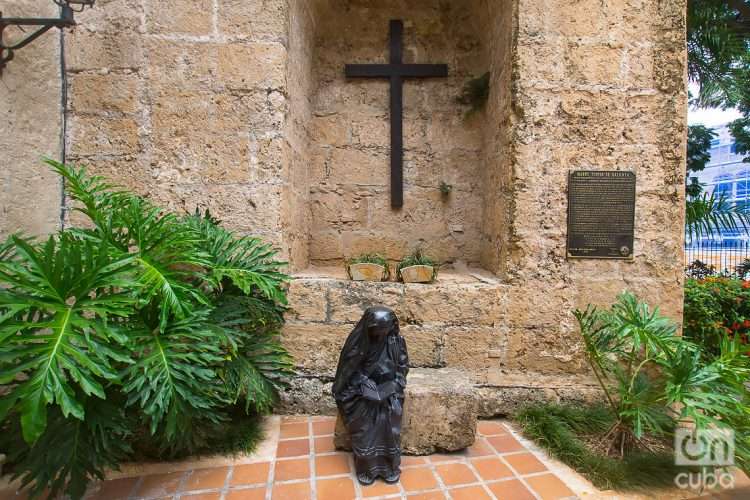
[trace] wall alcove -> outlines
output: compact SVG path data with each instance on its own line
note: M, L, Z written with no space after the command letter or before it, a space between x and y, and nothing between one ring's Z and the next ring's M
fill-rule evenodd
M287 136L291 185L289 200L291 218L286 228L293 268L340 265L344 259L366 252L379 252L394 261L418 247L445 263L484 268L499 274L507 212L505 187L509 178L506 131L510 106L510 46L513 14L486 0L424 0L410 1L316 0L292 8L289 32L289 67L290 117ZM403 54L405 63L447 63L449 78L408 79L404 85L404 207L397 210L390 207L390 151L389 86L387 79L346 79L343 66L348 63L388 63L389 20L400 19L404 22ZM468 107L456 101L466 83L488 71L491 75L491 97L482 110L467 115ZM441 182L453 187L448 196L440 191Z

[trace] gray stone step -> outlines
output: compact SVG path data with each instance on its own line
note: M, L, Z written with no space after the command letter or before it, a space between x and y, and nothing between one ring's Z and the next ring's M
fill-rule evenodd
M471 383L465 374L456 369L412 369L409 374L405 395L404 412L402 426L402 453L412 455L426 455L438 452L457 451L474 444L476 434L478 399ZM337 420L334 442L337 449L351 450L350 439L340 415Z

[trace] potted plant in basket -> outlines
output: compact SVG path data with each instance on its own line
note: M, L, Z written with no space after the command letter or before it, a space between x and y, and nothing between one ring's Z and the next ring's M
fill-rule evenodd
M398 263L397 270L397 276L398 280L407 283L426 283L433 282L437 277L439 265L436 261L425 255L419 248L411 254L405 257Z
M349 278L354 281L387 281L390 276L390 269L387 261L381 254L362 254L347 261L346 266L347 273Z

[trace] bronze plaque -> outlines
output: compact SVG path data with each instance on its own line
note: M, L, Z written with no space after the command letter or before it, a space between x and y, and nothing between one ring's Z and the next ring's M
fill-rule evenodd
M569 173L567 253L568 258L632 259L633 255L636 175L632 172L624 171L574 171Z

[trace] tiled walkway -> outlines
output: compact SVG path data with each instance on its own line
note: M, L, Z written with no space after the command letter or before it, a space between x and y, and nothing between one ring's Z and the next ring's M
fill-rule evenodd
M242 464L232 463L208 468L199 468L162 474L123 478L107 481L94 488L87 498L94 500L140 499L233 500L302 500L306 499L341 500L360 498L386 498L479 500L495 498L505 500L536 499L548 500L575 497L574 493L566 484L510 433L505 423L498 421L480 421L478 439L474 445L461 453L423 457L404 457L400 485L388 485L380 481L369 487L360 486L352 473L353 463L350 453L335 452L333 445L334 418L326 417L281 417L275 454L268 460Z

